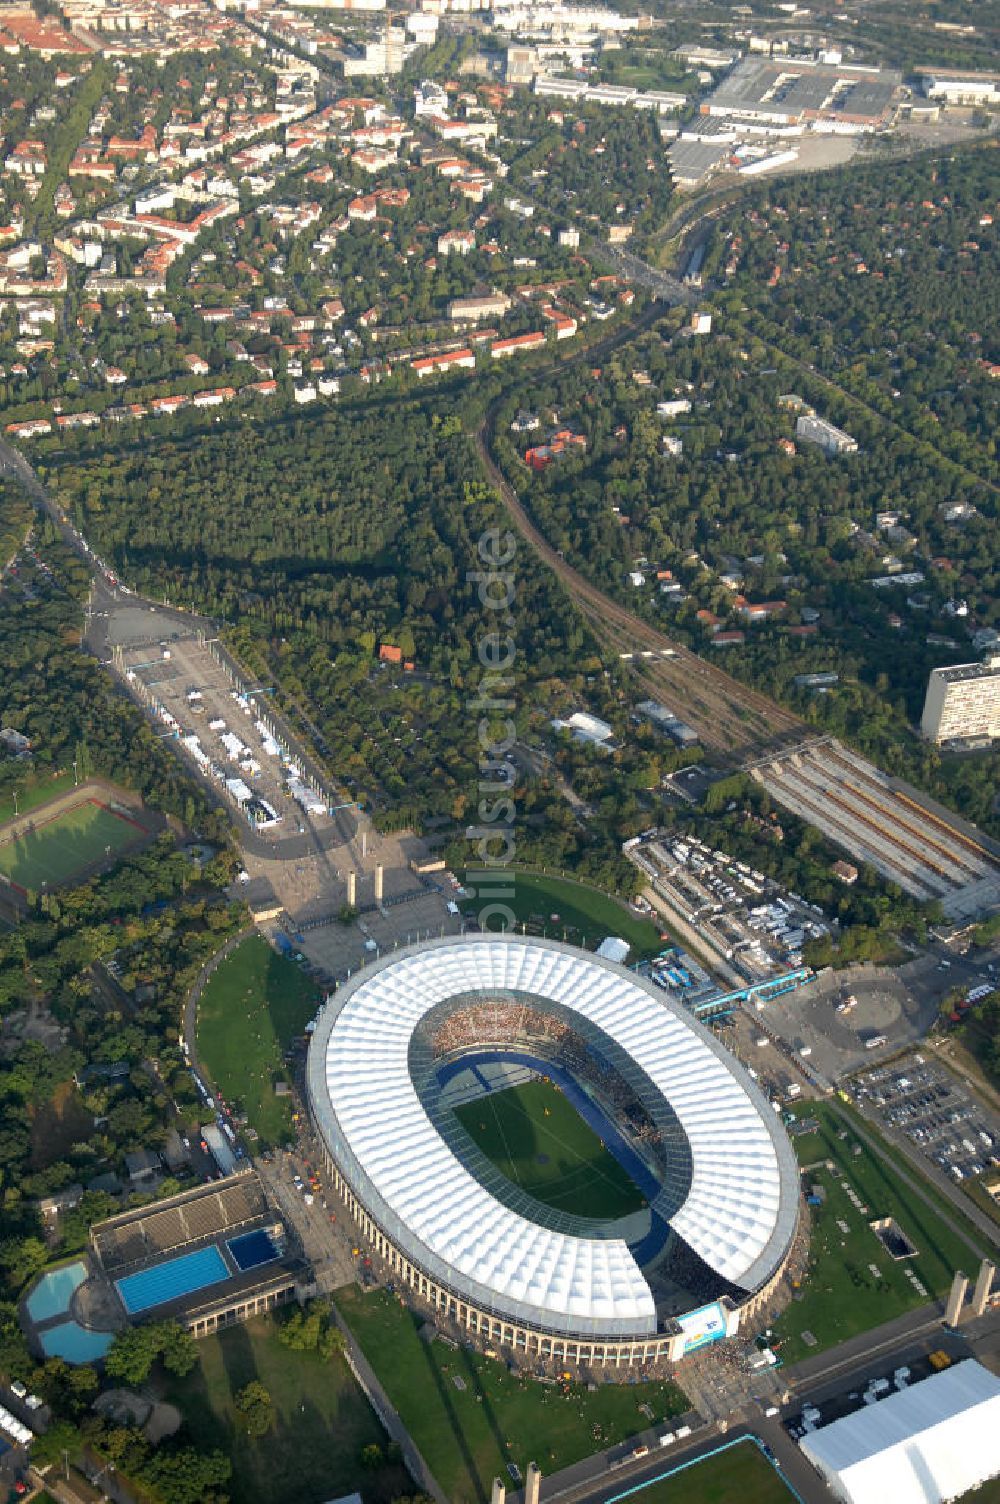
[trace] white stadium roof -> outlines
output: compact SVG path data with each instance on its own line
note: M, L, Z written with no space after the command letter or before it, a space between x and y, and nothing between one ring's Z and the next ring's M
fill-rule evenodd
M396 952L358 974L327 1004L313 1037L307 1074L314 1113L339 1167L376 1223L428 1273L486 1307L555 1329L649 1335L657 1329L652 1293L623 1239L573 1236L538 1225L500 1203L458 1159L429 1118L410 1076L409 1047L416 1025L437 1005L456 998L475 1002L511 994L561 1006L607 1035L635 1062L673 1110L691 1149L691 1178L686 1197L669 1220L675 1231L721 1279L750 1290L760 1285L785 1255L796 1225L797 1174L788 1141L765 1099L712 1035L651 984L607 961L558 942L510 936L471 935L433 941Z
M802 1437L800 1445L840 1499L852 1504L938 1504L958 1497L1000 1472L1000 1380L974 1360L967 1360Z

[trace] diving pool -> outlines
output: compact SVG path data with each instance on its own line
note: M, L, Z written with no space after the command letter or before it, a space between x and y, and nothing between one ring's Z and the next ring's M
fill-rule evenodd
M252 1269L278 1259L278 1252L268 1232L262 1229L244 1234L227 1241L227 1246L232 1257L240 1271Z
M36 1324L68 1312L74 1291L87 1279L87 1266L82 1260L51 1271L44 1275L27 1299L26 1306L28 1314Z
M114 1335L110 1332L90 1331L71 1319L50 1327L38 1336L47 1357L59 1357L72 1364L83 1364L97 1361L105 1356Z
M213 1244L206 1247L115 1281L116 1287L128 1313L134 1315L231 1278L231 1274L217 1246Z

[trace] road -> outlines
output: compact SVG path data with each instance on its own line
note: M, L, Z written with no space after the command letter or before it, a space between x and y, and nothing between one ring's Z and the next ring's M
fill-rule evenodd
M660 1449L657 1432L649 1431L618 1448L595 1455L542 1481L541 1498L561 1504L606 1504L704 1458L729 1443L756 1435L772 1452L781 1472L806 1504L831 1504L832 1495L785 1429L784 1420L798 1414L805 1403L821 1404L861 1389L870 1377L884 1376L934 1350L944 1349L954 1361L973 1356L995 1364L1000 1350L1000 1311L995 1310L953 1333L942 1327L939 1307L925 1307L850 1340L787 1371L779 1371L772 1376L788 1392L778 1415L768 1416L764 1409L776 1408L765 1397L734 1410L731 1424L699 1428L689 1442ZM622 1462L637 1445L649 1446L649 1456L633 1462Z
M130 645L155 645L171 639L203 633L207 639L217 639L217 624L203 615L137 594L123 586L106 567L39 480L31 466L15 448L0 439L0 472L18 480L40 511L51 521L66 546L87 566L93 583L86 613L84 645L107 668L116 673L113 652L119 638L126 636ZM352 845L358 835L359 823L356 813L348 806L338 810L330 827L318 830L305 812L301 817L304 832L270 841L241 826L239 843L246 850L266 859L294 860ZM300 767L321 786L329 788L330 778L273 701L268 708L269 716ZM238 665L216 640L222 661L237 678L243 677ZM145 711L145 706L121 673L117 675L127 694ZM210 783L206 785L229 815L233 812ZM305 717L311 734L316 731L312 721ZM192 764L192 772L199 777L197 768ZM120 624L128 621L127 632Z
M613 265L629 282L647 288L659 301L695 308L701 296L697 290L687 286L674 276L652 266L621 246L603 244L594 248L596 254Z

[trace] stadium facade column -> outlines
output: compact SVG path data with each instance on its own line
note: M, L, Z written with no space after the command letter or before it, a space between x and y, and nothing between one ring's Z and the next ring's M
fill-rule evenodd
M524 1491L524 1504L539 1504L540 1494L541 1471L533 1460L528 1466Z
M991 1291L995 1270L995 1264L987 1259L983 1259L980 1268L975 1287L972 1302L972 1316L977 1317L984 1313Z
M946 1304L944 1315L944 1321L947 1326L956 1327L961 1317L969 1282L967 1276L961 1271L956 1271Z
M492 1483L491 1500L491 1504L505 1504L506 1496L506 1489L504 1483L499 1477L495 1477Z

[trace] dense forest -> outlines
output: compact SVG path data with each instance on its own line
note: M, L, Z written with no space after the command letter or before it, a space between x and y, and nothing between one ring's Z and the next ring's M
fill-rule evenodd
M78 562L36 525L37 550L22 551L0 587L0 721L31 736L32 756L0 759L0 788L42 793L55 772L73 758L129 786L223 844L192 852L166 833L153 846L87 883L29 899L29 910L17 925L0 931L0 1369L29 1383L51 1406L57 1421L34 1455L37 1463L77 1449L83 1439L128 1471L162 1504L196 1504L216 1498L230 1468L222 1454L201 1454L181 1438L154 1451L90 1412L99 1379L91 1365L72 1367L58 1357L37 1363L28 1351L17 1317L17 1299L51 1257L84 1248L90 1224L120 1208L126 1152L162 1145L176 1122L197 1121L200 1104L179 1044L178 1018L190 987L203 962L245 923L245 913L222 896L236 869L226 823L109 678L78 646L87 584ZM189 1337L167 1323L160 1332L162 1361L173 1372L187 1372L196 1360ZM0 493L0 538L21 542L31 515L18 493ZM83 1186L82 1199L46 1231L39 1214L38 1200L73 1185ZM158 1193L180 1187L168 1177Z
M608 692L596 647L553 579L527 549L518 548L511 569L512 600L502 622L480 601L481 539L507 529L500 503L478 476L472 446L458 417L439 417L428 403L390 398L264 428L253 423L64 463L50 475L71 515L130 583L213 612L248 671L275 683L291 716L309 732L331 771L383 824L462 828L477 819L480 742L477 690L484 673L482 639L500 628L514 638L513 715L520 731L547 726L548 716L601 699ZM613 817L585 828L574 819L552 779L541 778L524 795L521 858L568 865L628 882L631 870L620 856L623 825L643 819L632 789L624 785ZM396 648L413 669L379 660L382 645Z
M994 216L1000 195L1000 153L994 141L960 153L896 164L890 176L872 166L778 184L743 201L739 215L722 215L714 226L705 268L723 277L732 293L723 300L734 312L744 304L748 329L821 372L936 453L955 461L955 477L977 475L990 484L998 479L997 441L1000 394L991 373L1000 357L996 311L1000 279L1000 249Z

